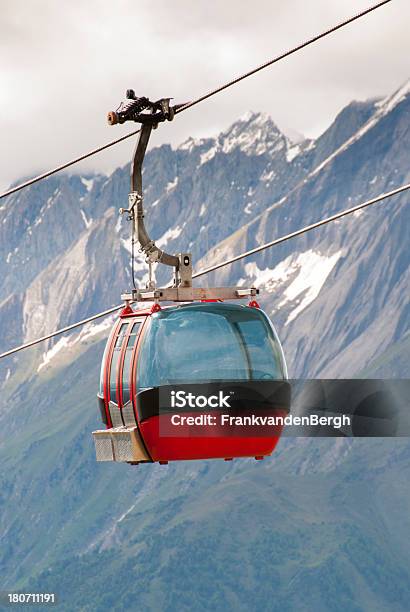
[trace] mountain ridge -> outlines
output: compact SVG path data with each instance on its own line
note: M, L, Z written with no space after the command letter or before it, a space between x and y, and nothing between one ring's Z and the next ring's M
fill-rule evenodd
M133 466L96 464L90 431L101 426L95 397L104 342L115 315L0 362L0 542L0 567L4 588L29 592L56 592L61 610L122 610L142 606L148 610L266 610L267 603L277 610L365 610L405 612L408 608L410 578L408 541L410 505L407 482L410 465L410 447L407 439L293 439L282 437L272 458L262 461L205 462ZM189 235L196 265L201 266L235 254L340 209L409 179L408 161L410 96L406 97L308 180L309 174L381 111L374 101L349 107L316 145L287 160L286 145L274 153L222 149L201 165L201 156L212 147L212 139L190 149L163 146L148 152L144 173L147 226L169 251L186 251ZM402 196L219 272L200 282L255 284L261 288L260 302L275 323L283 342L291 376L376 377L409 377L409 310L408 195ZM8 346L117 304L120 292L129 286L129 226L116 212L128 201L128 166L104 177L57 178L7 199L7 213L0 209L0 335ZM140 253L136 262L138 283L143 283L146 269ZM16 247L23 260L5 262Z

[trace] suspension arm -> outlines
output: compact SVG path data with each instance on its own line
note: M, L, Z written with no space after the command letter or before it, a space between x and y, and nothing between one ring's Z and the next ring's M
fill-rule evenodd
M149 236L144 223L142 180L142 166L151 132L152 128L152 124L144 124L141 129L136 147L134 153L131 166L131 192L129 196L129 211L132 217L132 221L134 225L134 230L141 248L148 258L151 263L159 262L172 267L178 270L180 266L180 260L178 256L169 254L159 248Z

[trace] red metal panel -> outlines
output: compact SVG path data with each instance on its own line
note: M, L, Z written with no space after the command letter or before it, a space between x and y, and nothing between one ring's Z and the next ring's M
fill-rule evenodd
M137 390L136 375L138 360L138 356L142 340L149 325L149 316L146 316L144 321L142 322L139 334L136 342L134 346L133 351L131 362L130 373L131 378L130 383L130 397L132 402L135 418L139 427L139 420L138 415L136 398ZM141 316L141 313L138 314Z
M138 356L142 340L150 324L149 315L152 314L148 311L144 320L141 325L140 331L136 340L133 350L133 354L131 359L130 374L131 378L130 383L130 396L132 403L134 414L139 431L141 435L141 439L149 457L152 458L149 446L147 445L141 430L138 414L136 397L137 391L136 374L138 362ZM141 317L141 311L137 314Z
M226 436L222 430L220 436L216 437L213 426L209 426L209 433L207 437L206 426L203 427L201 437L193 435L188 426L180 426L181 436L166 436L167 424L162 421L170 415L162 415L149 418L140 425L140 430L149 453L154 461L167 461L236 458L243 457L261 457L271 455L275 448L282 432L282 427L275 428L275 435L265 437L252 435L253 431L249 428L248 436L245 428L241 436ZM287 412L282 412L285 417ZM197 416L198 412L191 415Z

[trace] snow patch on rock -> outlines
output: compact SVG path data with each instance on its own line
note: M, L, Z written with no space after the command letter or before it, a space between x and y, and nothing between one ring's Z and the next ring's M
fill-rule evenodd
M40 372L45 366L49 365L52 359L63 349L70 345L70 336L64 336L58 340L54 346L43 354L43 359L37 369L37 372Z
M92 218L88 219L83 209L80 209L80 211L84 224L87 230L92 224Z
M177 227L168 229L157 241L156 239L156 245L160 248L161 248L166 245L169 241L173 240L179 237L182 231L182 227L178 226Z
M330 256L325 255L313 250L309 250L296 256L291 255L281 262L274 268L259 269L256 263L249 263L244 266L247 277L253 279L253 284L257 287L264 286L268 292L276 291L280 285L283 298L278 305L279 308L286 306L299 298L299 302L287 317L286 326L292 321L316 299L330 273L343 253L339 251ZM287 283L286 288L281 287Z
M86 188L88 192L91 191L92 188L94 184L95 179L91 178L92 179L88 179L83 177L82 176L81 181Z
M295 144L289 143L286 154L287 160L289 163L296 157L301 153L301 147L299 144Z
M168 193L174 189L177 186L178 182L178 177L175 177L174 181L169 182L166 187L166 192Z
M217 153L218 147L217 145L214 145L207 151L200 156L200 165L202 165L206 163L212 159L215 155Z
M65 336L59 339L53 347L43 353L42 360L36 371L40 372L44 367L49 366L56 356L60 355L61 351L71 348L77 344L87 344L89 340L100 334L104 333L111 328L118 313L114 313L109 315L98 322L91 322L83 326L79 334L75 333L71 335Z
M272 181L275 177L276 176L276 172L273 170L269 170L269 172L266 168L265 170L261 176L260 179L261 181L268 182ZM249 195L249 190L248 193Z

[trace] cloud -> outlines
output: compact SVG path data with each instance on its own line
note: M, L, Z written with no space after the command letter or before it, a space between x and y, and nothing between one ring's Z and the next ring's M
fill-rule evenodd
M127 88L132 87L139 94L151 97L174 96L175 101L186 101L226 81L369 5L369 0L346 0L331 3L326 0L287 0L256 0L252 3L178 0L174 1L96 0L61 2L50 0L16 0L12 3L0 0L1 19L0 26L0 123L1 145L0 185L4 187L11 181L49 168L126 132L126 126L108 127L105 113L117 106ZM371 15L279 64L274 66L178 117L173 123L162 126L154 135L153 143L172 142L175 146L190 135L203 136L218 132L249 109L268 112L279 125L291 127L308 135L316 135L328 125L339 110L353 98L360 99L389 93L408 78L408 44L407 26L410 8L405 0L396 0ZM79 169L109 171L129 159L134 144L127 142L84 163Z

